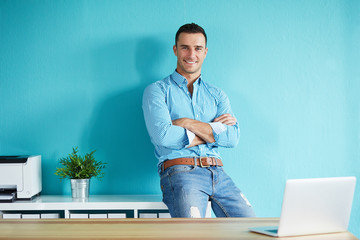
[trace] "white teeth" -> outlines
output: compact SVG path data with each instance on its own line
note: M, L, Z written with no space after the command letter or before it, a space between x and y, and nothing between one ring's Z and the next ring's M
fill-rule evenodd
M191 61L185 61L188 63L193 64L197 62Z

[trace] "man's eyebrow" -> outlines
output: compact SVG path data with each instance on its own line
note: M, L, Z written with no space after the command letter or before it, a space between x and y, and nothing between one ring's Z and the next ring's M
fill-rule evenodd
M204 48L204 46L200 45L196 45L193 47L198 48ZM189 45L183 44L181 44L180 47L189 47Z

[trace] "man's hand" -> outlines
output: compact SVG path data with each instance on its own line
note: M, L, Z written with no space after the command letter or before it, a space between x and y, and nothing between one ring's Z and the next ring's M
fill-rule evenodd
M237 119L230 114L227 113L222 115L217 118L215 118L213 122L218 122L222 123L226 125L232 126L236 124L237 123Z

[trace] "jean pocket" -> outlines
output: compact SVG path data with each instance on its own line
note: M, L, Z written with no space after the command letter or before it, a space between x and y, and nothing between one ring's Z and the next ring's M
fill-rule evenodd
M165 176L172 176L179 173L191 172L192 171L195 169L195 166L191 165L176 165L168 168L163 172L161 174L161 178L163 178Z

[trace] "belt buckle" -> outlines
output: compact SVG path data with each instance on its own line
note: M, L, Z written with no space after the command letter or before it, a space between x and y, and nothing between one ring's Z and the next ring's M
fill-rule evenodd
M203 168L205 167L209 167L212 165L203 165L202 160L202 158L208 158L206 157L199 157L200 166Z

